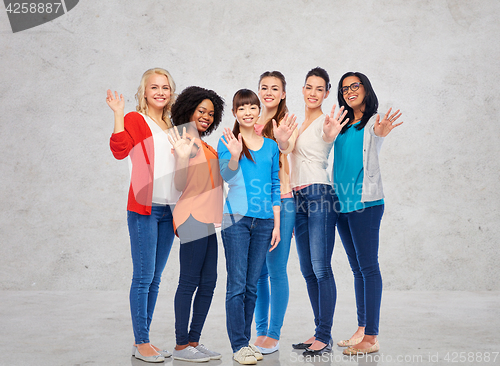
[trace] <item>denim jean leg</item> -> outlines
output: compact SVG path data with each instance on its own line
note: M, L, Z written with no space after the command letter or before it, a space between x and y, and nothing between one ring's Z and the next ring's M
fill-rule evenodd
M218 253L217 238L214 229L214 233L207 237L207 248L205 256L205 261L201 270L200 282L193 303L193 312L189 334L189 342L199 342L204 324L210 308L217 279L217 261Z
M379 331L379 326L380 308L382 293L382 278L380 272L378 259L379 237L380 224L384 209L384 205L376 205L363 210L349 213L349 225L360 269L364 283L364 292L366 320L365 334L370 335L378 335Z
M360 269L349 222L349 217L352 216L351 213L340 213L337 224L337 229L347 256L354 278L355 299L357 311L357 321L359 327L366 327L365 299L365 292L363 276Z
M336 198L330 185L314 184L301 190L299 194L300 198L297 203L302 205L297 210L296 224L297 246L300 258L301 270L306 280L308 291L315 316L316 329L315 336L320 342L327 343L331 340L331 330L336 299L336 288L331 264L335 235L335 226L338 215L334 208Z
M273 220L262 220L263 224L254 218L238 215L229 215L225 214L222 223L222 237L225 251L227 275L226 304L226 320L228 334L233 352L236 352L249 344L251 334L251 324L255 307L257 284L266 253L270 245L271 236L273 225ZM266 227L269 232L265 240Z
M287 267L293 230L295 223L295 206L293 198L286 198L281 200L280 223L280 236L281 240L278 246L272 251L267 253L267 259L271 289L270 311L269 326L267 336L279 340L284 319L288 304L289 296L289 285L287 271Z
M246 289L247 267L248 255L250 244L250 234L251 218L235 215L224 214L222 222L222 237L225 255L227 275L226 296L225 304L226 306L226 322L228 335L233 352L237 352L241 348L247 346L249 341L245 336L244 331L245 322L244 299Z
M180 270L178 286L174 300L176 341L177 345L185 345L189 342L198 342L212 299L216 281L217 252L217 244L213 224L201 223L191 217L177 229L182 243L179 250ZM191 233L196 233L196 239L192 240ZM196 296L192 307L193 295L196 290ZM188 333L188 327L190 317L192 322ZM193 307L193 314L191 318L191 309Z
M159 292L159 288L162 274L166 265L172 246L175 235L173 228L173 218L172 214L174 205L159 206L158 215L158 231L156 256L154 276L150 288L148 299L148 333L152 319Z
M267 261L265 259L257 285L257 297L255 309L255 317L256 329L257 337L262 336L267 336L268 330L270 299L269 276L267 265Z
M171 208L167 206L153 206L151 215L142 215L128 210L127 218L131 243L131 250L133 266L133 275L130 293L130 304L134 336L136 344L149 343L149 327L152 317L158 293L159 282L172 245L173 235L168 235L167 224L163 227L162 222L172 224ZM159 240L159 232L163 233Z
M300 270L305 280L308 293L314 317L315 326L318 326L319 322L319 314L318 291L317 279L312 268L311 256L309 243L308 224L307 199L302 191L296 193L295 197L296 201L295 239L296 243L296 247L299 259Z
M263 219L253 218L251 227L250 228L251 232L249 252L248 251L247 276L245 298L245 335L249 341L251 337L251 329L257 296L257 284L262 268L264 262L269 249L272 237L272 231L274 227L274 219Z

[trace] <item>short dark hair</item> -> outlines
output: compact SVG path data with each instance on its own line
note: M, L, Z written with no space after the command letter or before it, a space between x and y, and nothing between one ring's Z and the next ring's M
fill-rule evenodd
M368 121L373 115L377 113L378 109L378 99L369 80L366 75L359 72L346 72L341 78L338 85L337 98L339 107L343 107L347 112L346 118L349 118L349 121L354 121L354 112L352 108L346 102L342 93L343 80L348 77L353 76L357 77L360 81L365 90L365 97L363 101L365 105L365 109L362 118L360 122L355 128L359 130L363 129L366 125ZM344 134L350 126L349 124L344 126L340 133Z
M321 77L325 82L326 87L326 91L329 91L331 87L330 80L329 76L326 70L320 67L318 67L311 69L306 75L305 82L307 82L307 80L310 76L314 76Z
M221 122L224 108L224 100L215 91L196 86L191 86L184 89L178 96L176 101L172 107L171 116L174 126L178 126L190 122L193 114L200 103L204 100L208 99L214 104L214 120L207 130L201 133L200 137L207 136L215 130Z

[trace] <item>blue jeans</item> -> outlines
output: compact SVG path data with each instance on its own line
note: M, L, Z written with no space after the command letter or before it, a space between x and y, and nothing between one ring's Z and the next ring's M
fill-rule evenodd
M228 334L233 352L249 345L251 334L251 327L257 295L257 283L267 253L270 247L274 225L274 219L260 219L246 216L225 214L222 221L222 237L225 251L227 275L226 304L226 320Z
M280 221L280 236L281 240L278 246L272 251L267 253L266 257L257 286L257 298L255 312L255 317L257 336L267 336L279 340L285 314L289 298L289 286L287 272L287 267L293 230L295 222L295 206L293 198L286 198L281 200ZM271 315L269 319L269 306L271 309ZM271 293L269 290L269 281L271 286Z
M199 342L201 334L212 300L217 278L217 240L213 224L200 223L191 216L177 229L181 243L179 251L180 269L179 282L174 301L176 344L181 345L186 345L190 342ZM191 315L191 306L193 295L196 290L196 293L192 307L192 318ZM188 328L190 316L191 322L189 333ZM191 234L195 234L194 241Z
M153 204L150 215L142 215L131 211L127 211L127 218L130 238L133 267L133 275L130 293L130 305L133 329L136 344L149 343L149 331L158 294L161 276L166 264L172 245L174 237L172 212L174 206Z
M295 233L297 250L302 274L306 282L309 297L314 315L316 339L326 344L330 341L333 318L336 301L336 288L331 263L335 237L335 227L338 216L337 210L338 200L331 185L321 184L313 184L295 192L296 202L296 214Z
M341 213L338 220L338 231L347 255L354 277L355 293L357 309L358 326L365 327L365 334L370 335L378 335L379 331L379 324L380 308L382 293L382 278L380 272L378 260L379 236L380 223L384 210L383 204L347 213Z

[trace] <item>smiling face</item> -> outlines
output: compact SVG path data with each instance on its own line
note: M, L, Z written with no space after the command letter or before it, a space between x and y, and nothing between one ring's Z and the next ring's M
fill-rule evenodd
M148 108L159 110L163 110L163 109L169 102L171 94L171 88L167 77L163 75L158 74L154 73L147 80L144 94Z
M343 94L343 97L346 103L354 110L361 110L363 109L366 93L364 86L360 84L358 89L354 92L349 86L354 83L361 83L360 79L355 76L349 76L344 79L342 83L342 87L349 87L349 88L346 94Z
M285 98L286 94L283 89L282 83L280 79L276 77L264 77L261 81L259 87L259 91L258 95L262 105L269 109L277 108L281 100Z
M247 104L237 107L236 111L233 110L233 114L236 118L239 124L240 124L240 128L253 128L254 125L258 118L260 113L260 109L258 105L254 104Z
M210 99L205 99L197 106L190 119L190 121L194 121L196 126L197 130L201 133L205 132L212 124L214 120L214 105Z
M328 97L329 93L326 89L326 83L324 79L318 76L311 76L307 78L307 79L302 91L304 96L304 100L307 107L311 109L319 108L322 104L324 99Z

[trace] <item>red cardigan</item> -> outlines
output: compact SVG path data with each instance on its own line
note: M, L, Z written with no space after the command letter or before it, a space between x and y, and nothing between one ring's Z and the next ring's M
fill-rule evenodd
M129 112L124 119L124 124L125 130L121 132L112 134L110 140L110 148L115 158L120 160L125 158L130 155L132 166L131 181L128 198L127 210L135 212L144 215L150 215L151 213L154 173L154 145L151 130L142 115L137 112Z

